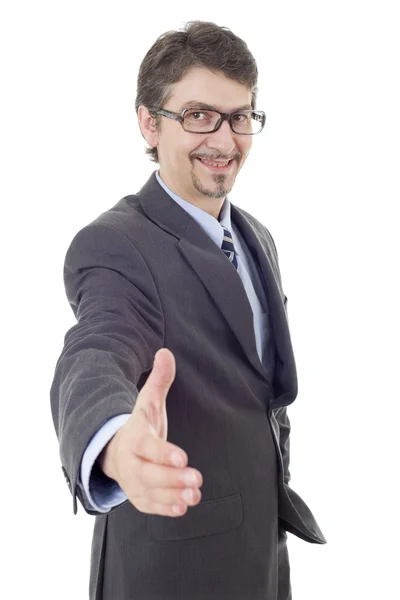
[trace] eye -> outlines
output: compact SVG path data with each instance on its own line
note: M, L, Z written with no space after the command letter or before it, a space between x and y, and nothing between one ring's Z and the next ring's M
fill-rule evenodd
M198 121L203 120L205 120L208 116L206 112L200 111L188 111L185 116L185 118L186 118Z
M242 123L246 122L249 118L249 115L246 113L236 113L233 115L233 119L237 122Z

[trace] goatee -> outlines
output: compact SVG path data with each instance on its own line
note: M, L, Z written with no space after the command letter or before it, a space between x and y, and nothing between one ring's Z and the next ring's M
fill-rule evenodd
M216 184L219 184L216 189L209 189L204 187L201 183L199 179L193 171L192 173L192 179L193 185L197 191L208 197L213 198L220 198L224 197L231 191L232 187L227 188L224 185L226 177L224 174L212 176Z

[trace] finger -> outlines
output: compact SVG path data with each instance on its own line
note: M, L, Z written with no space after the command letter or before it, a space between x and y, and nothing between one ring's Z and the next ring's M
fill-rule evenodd
M155 353L155 357L152 370L140 391L140 400L146 403L153 401L160 405L165 401L169 390L174 380L176 371L175 359L173 353L166 348L162 348Z
M174 355L166 348L162 348L156 354L152 370L141 390L137 400L136 412L141 411L143 416L150 425L152 433L165 440L167 437L168 424L166 408L166 399L170 388L174 380L176 369Z
M186 467L188 460L187 454L179 447L167 441L148 434L135 437L131 442L132 446L132 450L136 456L155 464L162 465L169 465L182 468Z
M182 516L187 512L188 508L185 503L180 503L174 506L178 506L178 512L174 512L174 507L159 503L145 503L142 509L140 505L136 506L140 511L149 514L155 514L163 516L177 517Z
M166 488L170 489L177 488L182 489L186 487L192 487L197 488L203 486L203 479L201 474L198 470L191 468L179 469L167 466L161 466L143 460L138 467L138 476L142 485L147 488Z
M199 503L201 499L201 490L191 488L175 489L149 488L146 494L146 498L153 504L162 504L170 507L176 504L185 504L189 506L193 506Z

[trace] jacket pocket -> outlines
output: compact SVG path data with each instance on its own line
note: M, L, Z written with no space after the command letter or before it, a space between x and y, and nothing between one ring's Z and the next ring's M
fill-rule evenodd
M217 499L201 502L197 506L188 507L186 514L180 517L172 517L156 515L147 515L148 532L153 539L163 541L173 541L186 539L203 537L224 532L240 526L243 520L243 508L241 494L238 494Z

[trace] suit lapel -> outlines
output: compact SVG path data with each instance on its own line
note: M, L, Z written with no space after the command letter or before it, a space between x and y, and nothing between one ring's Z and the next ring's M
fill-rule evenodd
M180 239L178 247L206 288L225 319L233 331L248 359L264 378L266 373L258 357L254 333L253 314L243 283L234 266L229 262L224 254L199 226L193 219L187 230L188 237Z
M231 219L239 229L251 253L262 280L264 291L267 297L270 314L270 324L272 328L276 347L276 361L274 383L275 400L273 404L274 408L289 404L294 401L297 395L297 375L285 304L285 298L282 287L280 273L276 253L273 248L272 239L262 226L246 217L245 213L231 203Z
M224 254L209 237L195 220L171 198L158 183L154 173L138 194L143 210L149 218L178 239L178 249L200 279L235 335L248 359L261 376L266 378L266 372L258 357L254 333L253 314L243 283L234 266L229 262ZM278 269L270 244L265 235L257 231L250 222L238 208L231 204L231 212L232 220L239 229L254 258L260 273L268 299L277 352L277 371L274 384L275 398L274 407L284 400L286 405L296 399L297 383L293 356ZM279 396L283 394L285 398L277 398L277 391Z

